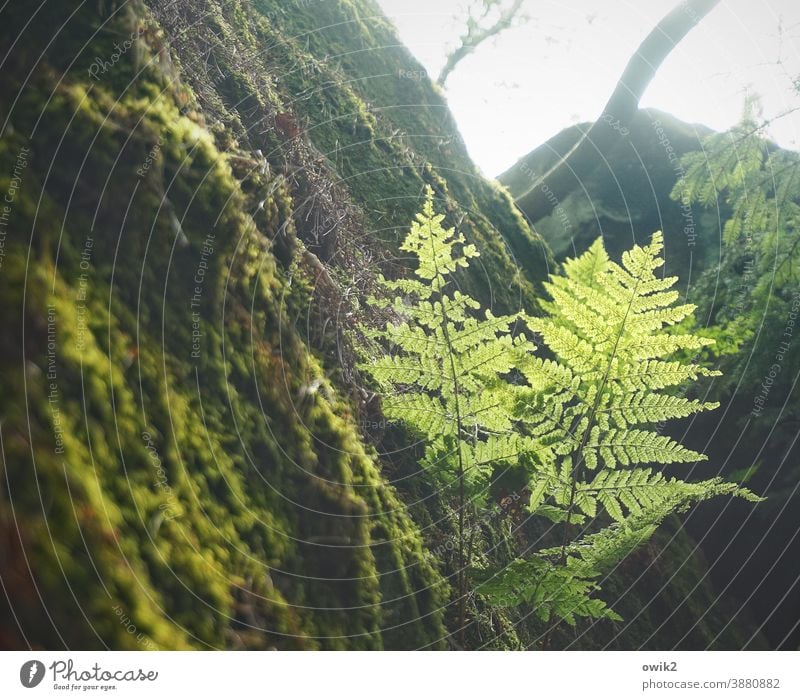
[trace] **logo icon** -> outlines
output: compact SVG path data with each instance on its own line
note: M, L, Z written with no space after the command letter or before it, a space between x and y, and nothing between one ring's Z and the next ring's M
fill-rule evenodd
M24 662L20 670L20 680L23 686L27 688L34 688L43 680L45 673L45 666L41 661L35 660Z

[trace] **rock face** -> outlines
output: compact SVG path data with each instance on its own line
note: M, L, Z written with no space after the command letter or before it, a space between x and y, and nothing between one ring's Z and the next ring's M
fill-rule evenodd
M648 109L639 112L605 162L589 173L576 173L574 189L547 217L534 221L534 227L547 241L558 261L584 250L598 235L602 235L610 252L619 253L637 242L646 241L653 231L662 230L665 238L667 267L670 274L679 274L683 283L692 267L705 268L715 264L714 243L719 241L719 222L669 198L682 171L679 158L686 153L699 150L701 139L711 132L706 127L688 124L658 110ZM578 141L579 136L589 128L587 123L567 128L520 160L498 178L515 197L523 193L541 173L545 172Z
M391 29L371 2L153 2L87 3L77 9L50 2L30 24L31 8L16 6L3 10L3 46L15 43L2 84L2 174L18 171L13 205L0 276L4 338L2 346L2 425L5 489L0 496L4 583L13 608L2 615L3 646L150 648L439 648L447 645L449 561L433 560L425 545L448 536L449 523L410 456L380 459L365 434L380 423L354 375L351 335L367 311L358 306L378 271L394 266L397 248L429 183L470 239L484 250L484 270L462 282L497 309L535 303L534 287L552 264L548 248L532 233L503 190L481 177L467 156L442 97L403 48ZM512 629L497 645L521 644Z
M378 272L401 266L397 246L430 183L450 217L481 250L481 265L460 282L475 296L499 310L536 306L537 289L554 263L548 246L527 224L504 189L482 178L468 157L446 104L371 0L152 1L45 4L31 23L32 8L17 2L3 8L0 39L10 50L0 87L0 190L14 192L0 268L0 423L4 461L0 508L3 586L12 609L0 613L0 643L6 647L307 649L444 648L455 621L450 588L452 516L420 471L409 438L383 422L354 369L353 329L372 313L360 303ZM609 586L620 594L619 612L632 622L622 628L593 627L563 641L584 647L738 646L750 634L717 613L694 625L715 595L703 582L704 565L679 533L659 556L645 551L630 565L650 571L629 591L624 571ZM508 649L532 646L539 635L529 613L474 610L469 645ZM503 552L505 525L490 521L478 536ZM673 550L683 563L675 586L662 588Z

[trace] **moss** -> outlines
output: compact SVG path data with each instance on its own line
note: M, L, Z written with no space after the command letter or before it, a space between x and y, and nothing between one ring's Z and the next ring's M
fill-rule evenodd
M301 291L298 299L269 243L279 231L292 233L292 197L274 173L248 182L264 205L253 219L250 198L201 120L187 115L174 94L148 75L116 94L112 83L90 87L79 73L60 79L46 65L24 89L12 115L17 124L32 124L42 115L29 168L13 210L15 232L35 231L30 260L22 236L9 237L0 285L7 337L26 339L25 345L3 344L2 395L28 398L2 402L7 490L0 497L0 522L20 524L22 552L31 560L33 574L15 570L21 581L32 575L42 600L27 600L22 587L12 591L14 608L29 642L50 647L93 648L366 648L434 646L445 636L442 622L443 582L432 568L414 563L422 549L420 534L360 440L349 410L287 317L285 306L308 302ZM25 140L3 139L4 165ZM398 579L395 570L413 571Z
M228 63L225 71L235 81L245 70L275 76L276 112L291 113L300 128L307 126L306 136L355 201L364 204L368 230L375 243L396 251L404 228L417 211L424 184L434 184L450 211L468 214L459 224L482 251L485 270L464 281L478 297L499 308L535 307L536 285L543 280L552 261L547 248L516 211L508 196L481 176L470 159L441 93L424 77L424 70L399 43L394 31L373 1L282 4L261 0L245 10L248 32L233 31L229 20L225 35L237 43L237 52L253 57L245 66ZM257 119L242 119L248 139L257 147L272 146L255 138ZM228 97L228 104L239 105L245 94L253 94L246 89ZM510 280L503 286L492 284L492 279ZM232 126L236 123L229 109L227 119Z

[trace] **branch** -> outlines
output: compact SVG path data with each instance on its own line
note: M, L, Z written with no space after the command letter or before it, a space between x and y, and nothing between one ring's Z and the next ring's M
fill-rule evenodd
M437 85L444 86L449 76L462 60L475 51L477 47L488 39L508 29L519 12L524 0L515 0L512 4L501 11L500 16L494 24L488 27L481 27L479 21L470 16L467 25L467 30L460 38L460 44L453 52L448 55L446 62L437 79ZM486 16L492 5L496 4L497 0L484 0L484 10L482 18Z
M640 99L662 63L680 41L718 4L720 0L684 0L663 18L644 40L628 63L600 117L561 160L535 181L530 188L515 200L532 223L549 215L562 199L574 189L580 176L586 176L606 157L629 127L637 111Z

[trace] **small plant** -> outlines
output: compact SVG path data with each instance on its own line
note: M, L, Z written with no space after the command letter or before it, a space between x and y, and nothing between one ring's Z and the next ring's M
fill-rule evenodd
M530 513L561 525L560 544L511 563L499 571L481 571L478 592L500 605L531 604L541 620L574 623L578 617L619 619L597 595L599 579L652 534L665 517L713 496L730 494L757 501L753 493L718 478L696 483L666 477L655 465L696 462L707 458L653 429L664 421L716 408L717 404L688 399L669 390L717 372L677 358L682 351L696 351L713 341L675 329L695 308L689 304L677 305L676 278L660 278L654 273L663 265L661 233L654 234L651 244L624 253L621 266L610 260L600 239L583 255L565 263L563 276L553 276L546 286L550 299L542 302L543 317L520 314L496 317L471 298L454 289L452 275L479 254L435 212L431 190L401 249L415 256L415 278L379 282L393 297L373 300L393 316L384 329L366 331L387 353L369 358L362 366L383 391L383 408L388 418L404 421L426 444L423 466L457 491L459 546L458 590L462 641L471 552L464 540L466 512L480 507L494 470L503 465L524 470L530 485ZM541 356L523 331L525 326L541 337L550 357Z
M528 381L527 399L516 409L535 429L531 432L549 452L530 479L530 511L562 524L561 546L546 549L526 560L517 561L485 580L480 591L507 604L530 603L544 622L556 617L573 624L576 617L618 617L594 596L597 578L609 571L652 534L665 517L711 497L728 494L758 501L751 492L717 478L693 484L667 477L653 466L702 461L707 457L686 448L653 428L660 423L716 408L718 404L693 400L668 392L702 376L716 376L720 373L675 357L683 351L695 352L714 341L676 330L676 326L694 311L694 305L678 305L677 278L659 278L655 273L662 265L662 235L655 233L649 246L637 246L623 255L621 266L610 260L599 238L582 257L565 262L563 276L555 276L545 285L551 299L543 302L544 318L527 318L530 328L540 335L555 359L528 356L518 368ZM588 534L572 539L575 524Z
M495 317L488 310L479 315L480 303L452 287L452 274L479 254L473 246L465 244L464 235L442 227L444 216L434 213L433 194L429 188L423 210L418 216L400 249L413 255L416 263L415 277L391 281L381 277L380 284L394 297L369 300L372 304L390 310L394 320L381 330L365 329L365 333L389 353L368 357L362 366L383 392L383 410L388 419L401 420L425 440L424 467L444 486L454 488L457 494L458 565L457 584L462 631L468 587L467 572L471 557L465 538L467 514L484 504L485 487L495 465L504 461L526 462L539 446L535 440L516 431L513 418L515 395L503 378L535 348L522 334L513 335L511 329L518 320L516 315Z

